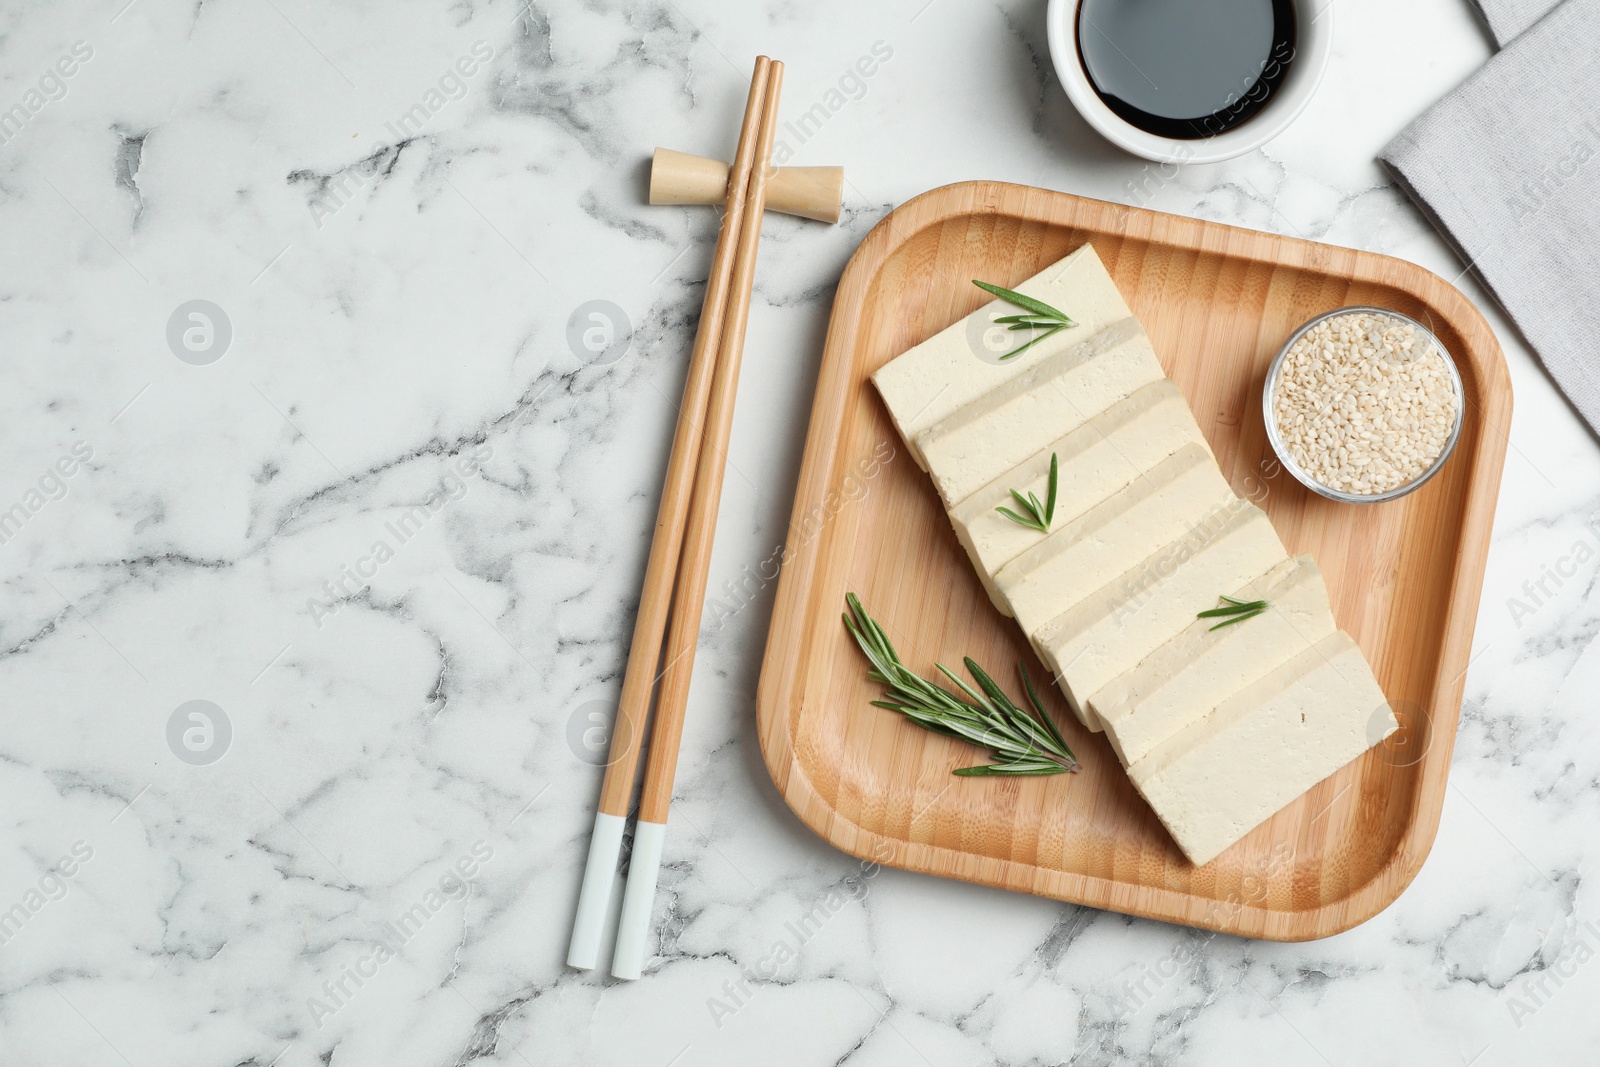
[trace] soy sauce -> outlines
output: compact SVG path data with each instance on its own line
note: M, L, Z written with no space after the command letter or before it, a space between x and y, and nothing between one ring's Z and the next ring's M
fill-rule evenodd
M1296 22L1292 0L1082 0L1076 35L1084 68L1095 91L1114 113L1134 126L1160 136L1178 139L1204 139L1237 127L1258 113L1280 86L1294 57Z

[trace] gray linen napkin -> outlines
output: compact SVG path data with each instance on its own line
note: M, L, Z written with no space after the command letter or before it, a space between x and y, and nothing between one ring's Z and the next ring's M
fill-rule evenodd
M1557 6L1559 0L1472 0L1499 45L1503 47Z
M1380 157L1416 202L1490 288L1580 413L1600 434L1600 0L1567 0L1488 61L1486 66L1414 122L1384 149Z

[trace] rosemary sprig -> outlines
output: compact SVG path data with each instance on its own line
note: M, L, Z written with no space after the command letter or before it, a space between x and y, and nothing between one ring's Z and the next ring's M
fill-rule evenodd
M1227 617L1224 621L1210 627L1212 631L1252 618L1264 613L1269 605L1266 600L1244 601L1224 595L1219 597L1226 605L1197 613L1197 618Z
M868 679L886 686L885 699L872 701L873 705L899 712L924 728L985 747L993 752L997 763L959 768L953 773L963 776L1020 775L1047 775L1078 771L1078 761L1044 708L1023 664L1018 667L1032 712L1015 704L969 656L963 662L978 685L976 690L942 665L935 666L961 690L960 696L906 669L882 628L866 612L853 592L846 595L849 612L841 618L870 663Z
M1027 314L1004 316L993 319L994 323L1006 325L1009 331L1044 331L1017 348L999 357L1002 361L1013 358L1032 346L1066 328L1074 327L1078 324L1064 313L1046 303L1012 290L974 279L973 284L994 296L1023 309Z
M1047 534L1053 518L1057 498L1058 478L1058 456L1052 452L1048 478L1046 501L1042 506L1037 496L1031 489L1026 498L1014 488L1009 491L1022 510L1022 514L1001 505L995 510L1017 524Z

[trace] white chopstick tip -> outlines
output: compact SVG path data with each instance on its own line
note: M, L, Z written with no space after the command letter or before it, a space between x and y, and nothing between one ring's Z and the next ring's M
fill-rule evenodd
M626 822L624 817L597 812L575 916L567 961L568 966L579 969L591 969L597 966L618 865Z
M628 980L637 979L641 976L651 930L655 892L661 863L666 825L641 820L636 823L627 884L624 895L612 968L613 977Z

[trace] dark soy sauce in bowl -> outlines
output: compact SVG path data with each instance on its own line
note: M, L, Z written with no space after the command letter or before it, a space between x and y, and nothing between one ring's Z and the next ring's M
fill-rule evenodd
M1174 139L1199 139L1214 136L1243 124L1262 109L1281 85L1294 55L1296 24L1293 0L1082 0L1077 21L1078 51L1091 86L1108 107L1123 120L1147 132Z

